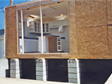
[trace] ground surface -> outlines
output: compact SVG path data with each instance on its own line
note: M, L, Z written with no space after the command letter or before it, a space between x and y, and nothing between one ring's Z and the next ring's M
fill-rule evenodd
M56 82L47 82L34 80L31 80L19 79L5 78L0 78L0 84L75 84L73 83L65 83L63 82L64 83Z

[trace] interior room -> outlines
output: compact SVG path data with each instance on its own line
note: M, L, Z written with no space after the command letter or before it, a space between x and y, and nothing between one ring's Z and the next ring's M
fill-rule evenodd
M69 19L68 12L68 2L57 2L56 4L44 5L31 8L28 8L24 10L18 10L18 43L19 53L69 53L69 24L68 17Z

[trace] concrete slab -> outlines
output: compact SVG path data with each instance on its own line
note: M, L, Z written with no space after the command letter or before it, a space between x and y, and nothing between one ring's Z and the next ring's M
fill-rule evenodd
M21 79L7 78L0 78L0 84L75 84L73 83L68 83L62 82L64 83L60 82L51 82L45 81L31 80Z

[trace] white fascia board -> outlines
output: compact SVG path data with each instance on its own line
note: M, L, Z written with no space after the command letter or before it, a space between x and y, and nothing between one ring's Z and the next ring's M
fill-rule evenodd
M20 8L17 8L17 10L21 10L27 8L31 8L31 7L43 5L55 2L62 1L60 0L52 0L54 1L50 1L43 3L41 3L33 5ZM38 2L39 2L39 1L38 0Z

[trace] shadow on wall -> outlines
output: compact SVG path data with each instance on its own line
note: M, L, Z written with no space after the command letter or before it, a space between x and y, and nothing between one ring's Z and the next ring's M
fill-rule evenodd
M112 72L112 67L111 63L112 65L112 60L91 60L87 59L89 60L80 60L80 64L81 74L81 84L104 84L107 80Z
M21 66L20 64L21 69L20 73L21 71L21 78L24 79L32 79L36 80L36 60L34 59L23 59L19 60L21 61Z
M67 60L65 59L49 59L48 62L48 81L53 81L64 82L68 82L68 71Z

